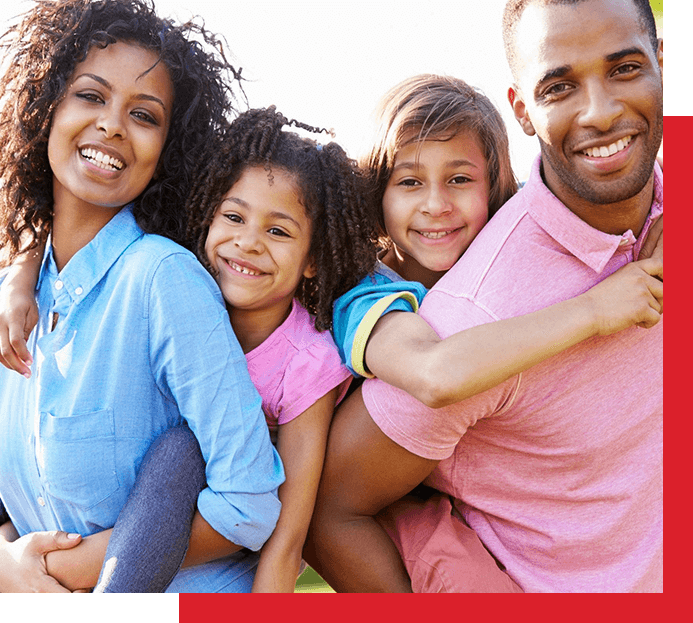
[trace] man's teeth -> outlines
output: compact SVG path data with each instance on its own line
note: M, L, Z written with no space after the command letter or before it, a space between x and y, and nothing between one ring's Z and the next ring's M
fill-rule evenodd
M431 239L438 239L448 235L454 232L456 230L451 230L434 232L430 232L420 231L419 232L422 236Z
M607 146L593 147L583 151L584 154L590 157L599 157L603 158L608 157L626 148L632 139L632 136L627 136Z
M97 150L89 148L80 150L81 156L100 168L107 170L122 170L124 166L123 162L117 159L107 155Z
M243 274L257 276L261 274L260 272L253 271L245 267L239 265L232 261L227 262L231 268L238 272Z

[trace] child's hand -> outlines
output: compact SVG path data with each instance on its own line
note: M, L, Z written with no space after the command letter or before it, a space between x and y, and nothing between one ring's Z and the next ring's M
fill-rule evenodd
M654 222L640 251L638 258L640 260L652 257L662 260L663 258L663 214L658 220Z
M663 265L661 260L652 258L627 264L583 295L589 302L597 324L597 335L609 335L634 325L645 328L651 328L659 322L663 309Z
M27 349L27 340L38 320L38 311L34 295L28 295L22 290L5 284L0 289L0 364L11 370L15 370L27 378L31 376L30 366L33 360L31 355Z

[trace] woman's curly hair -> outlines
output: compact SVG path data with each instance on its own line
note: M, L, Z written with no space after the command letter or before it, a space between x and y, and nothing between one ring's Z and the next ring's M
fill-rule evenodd
M60 103L76 64L84 60L93 45L102 48L118 41L139 45L156 53L167 68L175 89L175 97L168 137L162 152L158 175L135 201L134 214L143 230L183 242L185 230L184 205L201 152L215 133L226 127L237 100L232 87L240 87L240 73L226 60L220 40L194 21L180 24L158 17L150 0L37 0L36 5L2 35L0 43L4 56L5 73L0 80L0 247L5 249L10 261L23 249L34 247L48 231L52 217L52 176L47 155L47 146L53 112Z
M273 170L283 170L293 177L302 203L312 224L312 233L309 254L318 272L314 278L302 279L295 297L316 317L315 326L321 331L331 328L333 303L336 298L356 285L364 276L373 271L375 264L375 228L368 216L363 177L355 161L350 159L341 147L333 141L323 145L282 128L292 126L314 133L328 132L287 118L272 107L265 109L253 109L239 115L226 132L221 133L203 157L199 175L187 206L189 221L189 241L201 262L214 274L204 251L209 226L222 199L247 168L259 166L266 170L271 184Z

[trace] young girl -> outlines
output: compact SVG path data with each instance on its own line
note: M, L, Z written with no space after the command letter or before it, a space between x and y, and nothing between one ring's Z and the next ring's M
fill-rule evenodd
M242 113L201 158L202 165L188 204L191 242L221 288L235 333L247 358L250 375L261 396L267 423L285 468L286 480L279 490L282 509L277 528L263 549L252 592L293 592L322 467L328 429L335 404L344 396L351 376L340 360L329 331L333 300L374 268L374 230L367 229L367 207L358 169L335 142L323 145L281 129L290 124L315 132L315 128L290 121L272 108ZM111 535L98 592L158 591L168 586L185 553L167 546L186 537L185 519L174 509L164 515L151 507L162 506L168 495L175 495L180 506L194 505L197 492L189 485L194 464L181 469L171 449L170 433L159 438L144 460L134 490ZM183 449L195 456L194 439L176 430L174 442L178 454ZM141 573L141 560L158 559L155 574ZM175 579L169 590L180 588Z
M459 79L427 75L411 78L392 89L382 102L378 137L366 163L371 173L381 232L391 241L373 277L369 277L335 303L334 335L343 357L355 374L378 377L436 408L473 396L594 335L606 335L636 324L649 327L658 322L662 308L662 284L651 275L661 275L661 262L650 260L628 265L581 296L527 315L477 326L441 341L425 321L414 313L424 293L448 270L465 251L488 220L517 189L510 166L506 133L500 116L488 99ZM393 545L372 518L386 504L381 494L367 498L371 476L366 457L356 458L348 439L364 435L374 424L363 417L365 406L359 390L340 409L332 429L324 473L313 522L311 563L339 591L390 590L515 591L520 589L498 567L470 529L452 519L448 497L438 493L424 506L412 498L378 516L404 557L406 572ZM448 530L459 551L431 550L427 537L431 530ZM444 565L448 560L468 561L468 573L460 574ZM421 476L404 474L410 483L399 496L420 482ZM432 506L443 521L426 526ZM377 488L388 489L382 473ZM417 534L419 539L402 539L402 534ZM398 497L394 483L391 500Z
M47 236L37 287L38 323L28 342L32 371L30 380L0 369L0 498L9 516L0 528L0 591L65 591L61 567L67 559L70 574L91 573L91 538L113 525L132 488L139 465L150 443L163 431L188 422L207 460L206 487L199 494L190 551L198 561L222 560L184 570L177 579L180 590L249 590L258 551L274 528L281 507L276 493L284 474L264 424L259 397L250 380L241 349L231 330L218 288L192 254L170 240L184 237L184 204L196 162L231 110L231 71L210 34L193 24L180 25L158 18L150 4L136 0L61 0L39 3L5 36L7 70L1 80L3 99L0 115L0 243L11 261L23 250L34 247Z

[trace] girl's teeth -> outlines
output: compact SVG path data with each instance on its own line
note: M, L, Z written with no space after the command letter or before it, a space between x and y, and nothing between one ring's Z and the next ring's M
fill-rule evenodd
M453 232L455 230L447 230L449 231L437 232L418 232L423 236L427 238L434 239L436 239L441 238Z
M623 139L619 139L618 141L607 146L603 146L586 149L583 153L590 157L608 157L624 149L629 143L632 136L628 136Z
M228 263L232 268L238 272L242 272L240 273L248 275L252 275L256 276L261 274L260 273L253 271L252 271L233 262Z
M106 170L120 170L124 167L124 163L119 160L94 149L88 148L80 151L81 155L95 165Z

